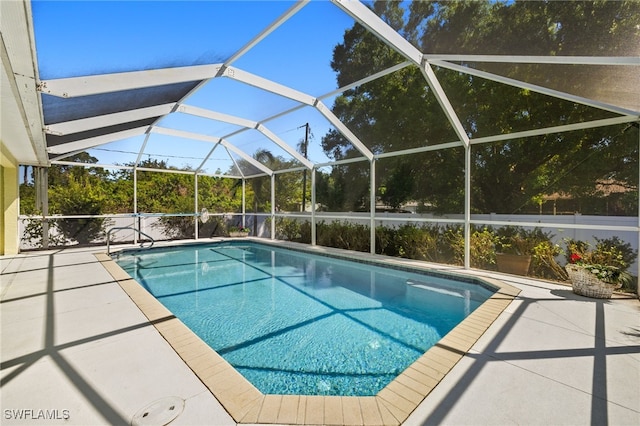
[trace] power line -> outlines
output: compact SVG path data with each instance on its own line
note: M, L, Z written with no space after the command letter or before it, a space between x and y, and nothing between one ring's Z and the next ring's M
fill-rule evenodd
M158 157L168 158L185 159L202 160L205 158L203 157L180 156L174 155L159 154L149 153L144 152L143 155ZM129 154L138 155L138 152L119 150L110 149L102 148L94 148L94 150L99 151L104 151L109 152ZM224 160L227 158L211 158L209 159L220 160Z

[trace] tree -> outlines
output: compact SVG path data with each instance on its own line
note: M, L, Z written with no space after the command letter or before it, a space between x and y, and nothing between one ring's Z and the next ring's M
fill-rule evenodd
M65 186L70 180L75 178L77 180L90 177L90 183L95 183L109 176L109 172L100 167L84 167L64 165L52 165L49 169L49 187ZM98 159L83 151L68 157L65 160L70 162L92 164L98 163Z
M48 185L49 214L76 215L99 215L104 213L104 209L107 191L104 190L110 173L100 167L91 167L60 165L54 165L50 167L48 175L49 179ZM94 240L104 236L105 226L109 223L103 218L66 218L54 220L53 224L63 235L67 239L77 241L80 245L88 244ZM91 164L97 163L97 158L93 157L86 152L82 152L69 157L68 161Z
M101 195L99 189L92 185L87 177L81 178L70 176L67 185L57 187L51 199L57 210L64 215L98 215L102 214L103 202L104 200ZM68 218L56 220L57 227L67 239L75 240L82 245L88 244L97 238L104 237L106 223L105 218Z
M49 214L78 215L92 215L133 212L134 169L122 169L110 172L99 167L87 166L52 165L49 170ZM138 212L149 213L194 213L195 174L137 171ZM240 211L241 199L237 193L237 180L204 176L199 176L198 187L198 204L218 213ZM66 239L75 240L81 244L86 244L104 236L105 228L109 222L103 218L67 218L51 220L49 225L62 235L54 233L49 236L50 244L63 244ZM170 238L182 237L187 238L194 236L194 218L190 216L163 216L158 222L164 234ZM35 214L35 188L32 180L27 179L20 185L21 214ZM28 232L24 240L33 245L41 244L42 227L38 219L27 224ZM147 159L140 162L137 167L146 169L173 170L164 160ZM82 152L68 159L77 162L91 164L98 162L96 158ZM134 163L124 164L133 167Z
M462 2L411 2L406 12L401 2L374 2L373 9L421 50L430 53L515 54L541 55L594 53L603 54L604 49L623 52L637 51L640 44L640 2L540 2ZM597 182L611 181L637 191L637 131L625 136L620 126L554 134L534 138L472 145L472 210L478 212L515 213L537 208L535 201L543 194L565 191L578 196L597 197ZM389 75L344 92L335 102L333 111L373 153L386 153L458 140L418 67L406 67ZM434 68L435 72L468 136L475 138L613 117L617 114L450 70ZM443 149L404 157L402 161L388 162L376 171L385 194L403 194L407 184L400 179L410 169L416 183L414 191L407 196L442 213L461 212L464 204L464 158L462 149ZM402 58L356 23L345 35L343 43L335 47L332 64L340 86L354 81L367 70L377 70L398 62ZM465 64L473 67L534 81L544 79L547 86L563 88L572 93L593 90L593 80L580 73L574 78L563 69L553 73L538 65ZM346 204L358 198L363 188L353 184L363 172L356 167L334 168L332 183L344 185L342 198ZM327 155L337 160L358 156L357 150L341 135L332 130L323 138L322 145ZM629 205L628 214L636 214L637 206Z
M398 164L393 169L390 175L383 185L380 188L380 199L386 204L395 209L400 208L403 203L407 201L414 192L415 183L413 169L410 163L398 160Z

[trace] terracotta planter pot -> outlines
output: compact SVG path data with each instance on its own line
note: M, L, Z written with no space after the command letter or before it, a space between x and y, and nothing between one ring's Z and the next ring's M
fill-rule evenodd
M497 268L499 272L525 276L527 275L531 262L531 255L524 255L508 254L500 253L496 255Z

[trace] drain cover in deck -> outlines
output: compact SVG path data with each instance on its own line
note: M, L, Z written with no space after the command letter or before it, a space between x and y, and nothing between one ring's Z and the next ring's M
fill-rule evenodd
M166 425L172 421L181 414L184 408L184 401L182 398L173 396L160 399L154 402L140 410L134 415L131 424L133 426L156 425Z

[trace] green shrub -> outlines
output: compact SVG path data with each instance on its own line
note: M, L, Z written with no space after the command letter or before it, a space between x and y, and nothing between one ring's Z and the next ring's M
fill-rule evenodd
M309 221L301 221L290 218L276 218L276 239L307 243L311 243L311 225Z
M52 195L51 199L52 203L57 206L57 212L66 215L98 215L102 214L104 196L99 189L89 185L87 180L77 179L69 179L67 185L59 187ZM91 217L89 218L73 218L59 219L57 223L57 227L67 240L74 240L83 245L89 244L94 240L100 238L104 238L106 234L106 226L110 223L105 218L99 217Z
M627 269L634 263L637 258L637 251L633 250L631 244L623 241L619 237L615 236L607 239L601 239L594 237L596 244L593 255L594 259L597 263L615 266L623 270Z
M490 227L484 227L479 229L472 225L470 240L470 266L476 268L490 270L495 270L496 258L496 252L495 247L499 242L499 238ZM452 264L459 265L464 265L464 229L460 226L448 226L445 231L444 239L448 244L452 257Z
M418 227L414 225L408 224L397 228L396 237L399 255L405 258L428 261L433 262L437 262L440 258L438 249L439 237L439 229L437 226L433 227L425 225Z
M400 257L398 246L396 239L396 229L384 226L376 227L375 241L376 253L388 256L396 257Z
M531 275L535 277L543 278L562 281L566 281L568 278L567 274L563 267L557 263L556 258L564 252L558 244L553 244L549 238L549 240L539 241L533 249L532 256Z
M560 245L552 243L553 235L538 228L530 229L512 226L501 227L495 230L490 227L479 227L471 225L470 267L487 270L496 270L496 251L507 250L518 253L530 254L532 258L530 272L531 276L546 279L565 281L569 278L557 259L564 254L568 256L572 251L581 254L590 253L591 259L597 259L599 263L613 265L625 270L636 260L637 254L630 245L615 237L607 239L596 239L595 249L590 251L590 245L582 241L566 240L568 251L566 254ZM427 224L420 226L413 224L405 224L397 227L377 226L375 235L376 245L376 253L388 256L463 266L464 262L464 227L460 225L446 225L445 227ZM347 222L334 221L328 224L323 221L317 224L317 245L366 252L370 250L369 226ZM294 219L280 218L276 224L276 238L307 243L311 243L311 225L309 221L300 222ZM632 290L637 284L636 278L627 290Z
M335 221L328 225L323 221L317 224L317 244L323 246L338 248L357 251L366 252L370 251L370 232L368 226L346 222Z
M486 227L481 230L472 230L470 242L470 248L471 266L477 268L490 270L495 269L496 261L496 256L495 245L497 241L497 237L490 227Z

